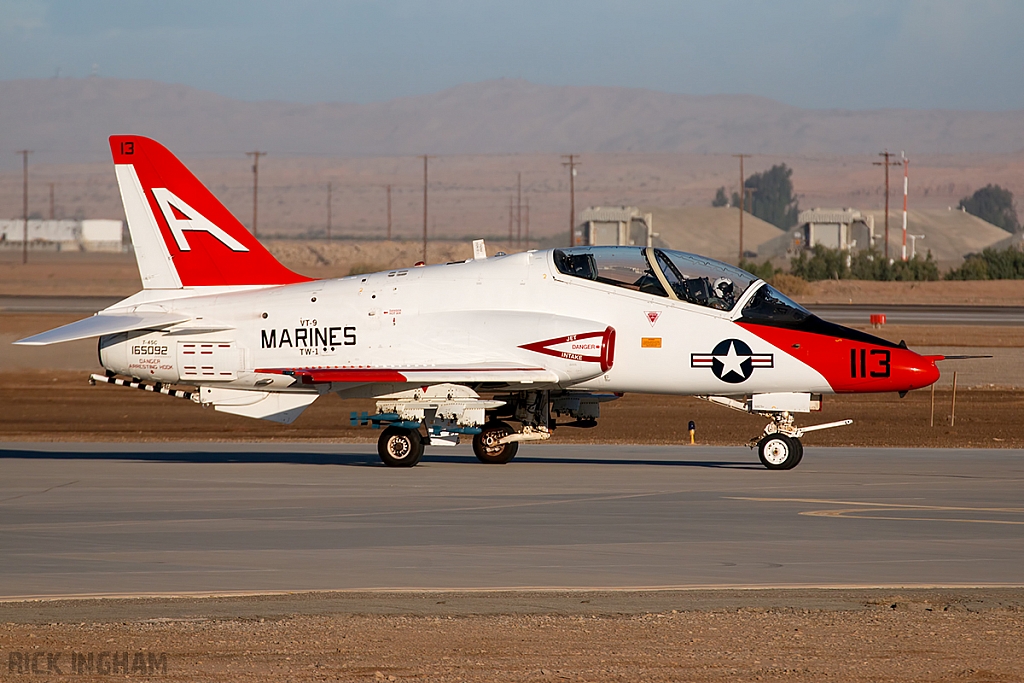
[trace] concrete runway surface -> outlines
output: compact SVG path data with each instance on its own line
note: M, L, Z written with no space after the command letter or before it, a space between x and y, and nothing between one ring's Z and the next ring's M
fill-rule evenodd
M409 589L862 586L963 586L1024 585L1024 450L808 449L801 465L789 473L764 471L753 452L743 448L531 445L507 466L479 465L468 448L430 449L419 466L406 471L382 467L372 446L337 444L6 444L0 445L0 597L102 594L126 595L334 589Z

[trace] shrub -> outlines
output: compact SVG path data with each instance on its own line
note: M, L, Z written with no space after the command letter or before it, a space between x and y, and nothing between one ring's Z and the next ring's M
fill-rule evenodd
M951 270L946 276L946 280L989 280L1012 279L1024 279L1024 252L1015 247L1009 247L1002 250L987 248L979 254L970 254L960 268Z

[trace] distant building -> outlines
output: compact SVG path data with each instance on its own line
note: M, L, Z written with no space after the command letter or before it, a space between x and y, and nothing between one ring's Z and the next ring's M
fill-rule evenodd
M47 220L29 219L28 224L28 240L30 247L56 250L121 252L123 248L123 222L119 220L93 219L81 220ZM21 248L25 230L23 220L0 220L0 248Z
M645 213L635 207L589 207L582 212L582 223L577 229L577 243L589 246L653 246L653 218L651 213Z
M870 249L874 243L874 218L869 215L865 216L860 211L852 209L829 209L816 208L799 212L797 229L800 240L800 246L808 249L820 245L831 249L852 250Z

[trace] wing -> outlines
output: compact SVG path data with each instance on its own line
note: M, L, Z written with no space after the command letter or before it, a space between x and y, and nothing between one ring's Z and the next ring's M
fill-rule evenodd
M100 314L13 342L18 345L38 346L83 339L142 329L160 329L191 320L189 315L153 312L153 313Z

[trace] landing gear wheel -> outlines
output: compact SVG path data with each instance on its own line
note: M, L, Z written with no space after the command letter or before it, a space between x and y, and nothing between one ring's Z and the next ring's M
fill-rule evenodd
M390 467L412 467L416 465L422 456L424 447L420 433L414 430L391 426L383 431L378 441L378 453L384 464Z
M515 432L511 426L504 422L492 422L483 426L481 433L474 436L473 441L473 449L476 456L481 462L488 464L505 464L512 460L516 454L519 446L518 442L504 443L499 443L500 439Z
M803 450L801 442L797 439L780 433L774 433L763 437L758 444L758 451L759 459L766 468L772 470L786 470L794 468L802 458Z

